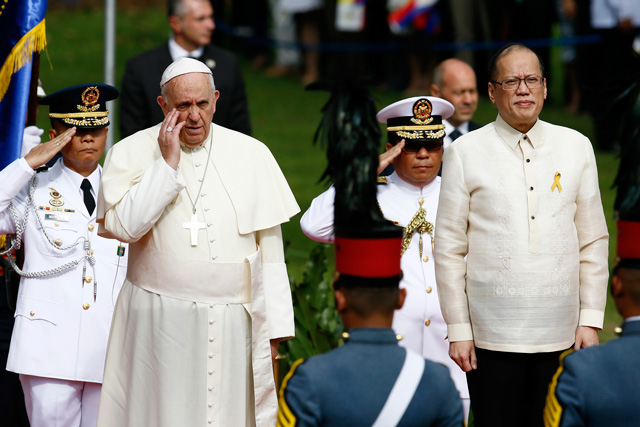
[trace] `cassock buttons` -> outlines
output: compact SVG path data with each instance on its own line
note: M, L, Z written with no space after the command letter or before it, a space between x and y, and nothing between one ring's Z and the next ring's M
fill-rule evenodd
M94 224L89 224L88 227L88 229L91 233L94 229Z
M214 342L215 338L211 337L209 338L209 342Z
M88 310L90 308L90 304L86 302L82 304L82 306L84 310Z
M212 424L212 419L208 419L208 423L211 424Z
M432 287L428 286L426 289L426 291L429 295L432 291Z
M208 373L209 375L213 375L214 371L213 370L209 370Z
M213 320L209 320L209 325L213 325L214 321Z
M213 359L213 353L209 353L208 357L211 359L212 357Z
M430 319L427 319L425 322L425 326L429 326L431 323Z
M208 386L208 391L212 391L213 389L213 387L212 386Z
M208 404L208 408L209 406L211 408L213 405L212 401L211 403L210 401Z

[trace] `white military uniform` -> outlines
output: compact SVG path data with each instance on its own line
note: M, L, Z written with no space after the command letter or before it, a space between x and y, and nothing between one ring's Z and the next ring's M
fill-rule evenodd
M24 272L36 272L55 269L71 261L81 260L77 265L60 272L36 278L22 277L20 285L15 316L15 321L8 359L7 370L26 376L96 384L98 395L103 376L107 342L115 300L126 275L127 256L118 256L119 241L99 237L94 214L90 216L84 204L80 184L84 177L68 169L60 158L51 169L37 174L37 184L33 196L35 212L30 207L23 237L25 251ZM12 202L22 223L27 205L28 183L35 173L24 159L18 159L0 172L0 234L16 233L16 227L8 206ZM57 405L56 411L66 417L67 408L61 407L55 397L42 399L38 404ZM99 186L101 171L99 166L88 178L96 192ZM94 255L95 266L82 257L88 249ZM82 426L90 416L86 411L92 409L82 408ZM60 250L54 246L64 247L72 244L79 240L79 244L70 250ZM38 425L38 414L30 414L31 425ZM49 418L40 425L52 426L59 425ZM25 389L25 398L29 401L30 391ZM94 301L94 286L97 282L96 296ZM97 417L97 400L93 418ZM47 413L41 408L35 408L40 413ZM85 248L85 242L90 242L90 247ZM47 241L45 232L53 243Z
M447 339L447 328L440 309L434 267L431 235L423 232L422 257L420 255L420 235L416 232L401 259L401 267L404 275L399 287L407 289L407 296L404 306L394 314L393 325L395 332L402 335L401 345L423 355L427 359L445 364L449 370L462 399L469 399L465 373L448 357L449 343ZM436 177L433 182L421 188L405 182L395 172L387 178L387 183L378 185L377 200L385 217L399 226L406 227L411 221L421 206L426 210L426 220L435 226L440 189L440 177ZM303 232L311 239L322 242L333 243L333 226L335 189L332 187L315 199L300 221ZM463 401L467 413L469 401Z

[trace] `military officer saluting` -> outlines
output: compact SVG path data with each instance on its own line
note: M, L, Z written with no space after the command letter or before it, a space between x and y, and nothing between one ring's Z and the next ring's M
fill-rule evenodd
M390 176L378 179L383 182L377 187L377 201L384 217L403 231L402 257L401 262L404 275L399 287L406 289L407 297L403 307L397 310L393 318L393 330L404 337L399 344L420 354L428 359L445 364L448 368L462 399L466 421L469 411L469 395L464 372L448 356L447 328L440 308L434 267L432 242L436 226L436 216L440 191L440 179L437 175L441 164L445 127L442 121L453 115L454 107L447 101L439 98L423 96L401 100L382 109L376 116L379 122L387 123L387 137L386 152L379 156L378 174L392 162L395 170ZM300 222L303 232L313 240L330 243L334 242L333 214L335 192L332 188L315 198Z
M52 128L49 132L50 141L39 145L0 172L0 233L15 234L13 248L22 240L25 251L15 317L15 321L6 370L19 373L31 426L95 426L103 374L107 341L114 304L126 274L127 261L125 244L98 236L95 221L95 203L100 183L101 169L98 163L104 152L109 122L106 101L118 97L118 91L111 86L91 83L70 87L39 100L40 104L49 105ZM37 169L58 154L62 157L48 170L36 173Z
M347 81L345 92L338 82L325 109L326 113L319 134L327 135L329 165L326 172L334 181L324 212L329 211L322 229L329 232L335 245L336 277L334 288L336 307L349 334L343 347L294 364L280 391L278 426L427 426L438 427L463 426L463 412L460 398L446 366L423 359L422 353L398 345L396 334L391 327L393 318L412 296L407 285L400 289L405 263L401 261L401 247L406 246L403 229L387 219L389 213L396 213L383 208L384 217L380 211L382 200L380 190L376 188L376 167L378 163L378 139L379 129L374 117L368 118L368 113L374 110L369 94L358 88L358 82ZM429 149L442 153L443 126L438 117L431 116L432 104L428 99L418 99L410 102L420 123L397 123L388 125L403 128L390 131L403 133L396 141L416 135L421 138L420 147L409 156L434 169L436 177L440 162L427 161ZM436 100L443 103L437 111L454 111L447 101ZM423 141L431 133L437 141ZM359 127L359 132L353 132L354 124ZM425 238L425 246L430 246L430 240Z

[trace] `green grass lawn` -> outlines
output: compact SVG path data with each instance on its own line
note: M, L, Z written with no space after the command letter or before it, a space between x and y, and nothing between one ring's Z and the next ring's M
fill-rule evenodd
M265 77L263 73L244 66L245 77L255 137L269 146L284 172L303 212L307 209L312 199L327 187L317 182L326 164L324 151L320 147L312 145L313 136L320 119L320 110L328 97L326 93L305 91L301 84L291 79ZM103 15L101 11L81 10L50 10L47 15L48 48L41 56L40 76L46 91L51 93L64 87L85 82L103 81ZM127 58L149 49L166 40L169 33L164 9L129 9L117 12L117 57L116 86L120 83ZM615 251L615 223L613 219L613 203L616 192L611 188L618 166L618 161L613 154L596 152L600 176L600 186L611 238L609 262L613 262ZM303 235L299 227L300 214L283 226L284 238L290 242L287 251L290 274L300 278L309 252L316 245ZM553 123L574 128L591 138L593 134L592 123L589 117L568 115L558 101L544 107L542 118ZM610 300L606 312L605 327L600 337L605 342L613 337L613 327L620 323L620 318ZM481 123L487 123L495 119L497 111L486 98L482 98L475 120ZM403 93L375 92L378 109L403 97ZM47 115L41 113L37 124L44 129L49 129ZM117 142L120 133L115 125L111 129ZM112 123L117 120L117 102L116 111L112 111ZM562 93L556 89L550 93Z

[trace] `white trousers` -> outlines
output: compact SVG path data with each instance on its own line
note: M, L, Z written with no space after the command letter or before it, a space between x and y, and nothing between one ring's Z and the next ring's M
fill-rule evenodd
M97 383L71 381L25 375L19 375L25 398L25 404L31 427L96 427L97 417L101 389L102 385Z

